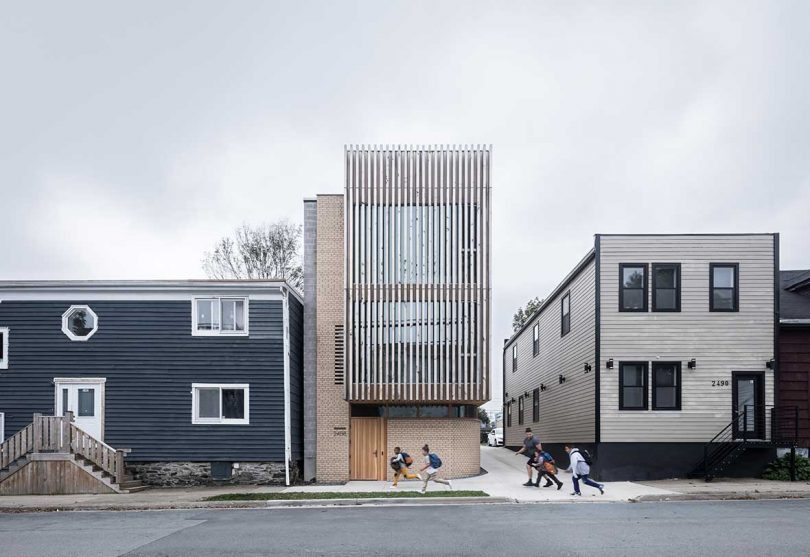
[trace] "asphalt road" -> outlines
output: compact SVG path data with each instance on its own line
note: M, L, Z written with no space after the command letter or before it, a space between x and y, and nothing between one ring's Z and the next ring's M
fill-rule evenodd
M465 555L509 556L516 555L586 556L745 555L806 555L810 546L810 500L783 501L626 503L391 507L119 512L82 512L0 515L0 553L3 557L136 556L327 555Z

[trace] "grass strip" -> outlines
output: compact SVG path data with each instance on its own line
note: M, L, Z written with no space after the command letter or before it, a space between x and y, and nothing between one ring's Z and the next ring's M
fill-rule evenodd
M417 491L363 492L277 492L245 493L234 493L224 494L208 497L204 501L243 501L266 500L318 500L341 499L362 499L383 498L387 499L410 498L451 497L455 498L472 497L489 497L485 491L467 490L469 491L432 491L422 494Z

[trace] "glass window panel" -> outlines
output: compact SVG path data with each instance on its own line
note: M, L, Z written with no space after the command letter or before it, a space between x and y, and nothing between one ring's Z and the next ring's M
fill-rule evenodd
M89 388L83 388L78 390L78 416L83 417L93 417L95 414L94 409L95 393L95 389Z
M5 338L5 334L4 332L0 332L0 361L2 361L5 357L5 348L4 344Z
M643 378L643 371L640 366L625 366L624 368L623 377L624 385L630 387L637 387L642 386Z
M235 320L235 331L245 331L245 304L244 300L234 300Z
M200 388L198 391L198 418L220 418L220 394L218 388Z
M656 387L656 408L676 408L676 388L672 387Z
M443 418L448 417L448 406L444 405L428 405L419 407L419 413L420 417L431 418Z
M671 268L657 268L655 272L656 272L655 280L656 288L676 288L676 273L675 269L670 267Z
M197 330L219 330L219 305L216 300L205 299L207 300L197 300Z
M539 324L536 324L533 329L533 340L536 341L539 339Z
M623 307L626 309L642 309L644 306L644 294L643 290L625 290L623 296Z
M640 289L644 287L644 267L623 267L623 286L626 288L636 288Z
M672 289L656 289L655 293L656 309L660 310L663 309L676 309L677 307L676 291Z
M244 419L245 393L245 389L222 389L222 417L226 419Z
M734 297L732 289L718 288L720 289L714 289L713 294L713 305L714 309L734 309Z
M713 270L714 277L713 278L713 286L717 288L733 288L735 283L734 279L735 269L734 267L714 267Z
M221 330L226 331L234 331L236 318L235 311L235 300L221 300Z
M623 401L624 407L630 407L632 408L643 407L643 389L638 387L623 387Z
M562 312L564 315L569 313L570 311L570 296L566 296L563 298L562 305Z
M63 417L69 410L69 405L68 398L69 392L67 388L62 388L62 413Z
M676 372L674 367L660 367L655 369L655 385L658 387L672 387L676 385Z
M68 326L70 330L75 336L81 337L88 336L95 326L95 321L92 314L84 309L76 309L69 315L68 322Z
M388 416L397 418L412 417L417 417L417 406L388 406Z

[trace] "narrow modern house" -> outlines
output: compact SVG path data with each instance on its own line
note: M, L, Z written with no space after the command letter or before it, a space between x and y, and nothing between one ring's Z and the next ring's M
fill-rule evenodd
M305 399L305 480L342 483L350 479L384 479L395 445L416 457L426 443L444 459L443 473L450 478L480 473L478 406L489 399L490 247L490 147L390 147L348 147L345 152L345 192L341 195L320 195L304 202L304 255L306 331L305 384L316 386L317 397Z
M533 427L552 454L562 456L565 442L588 447L596 458L595 473L605 480L645 479L696 476L757 474L775 454L775 447L792 445L796 439L786 437L795 410L775 404L774 395L779 370L778 331L778 234L709 234L705 235L596 235L594 247L546 298L538 311L505 343L503 351L505 446L519 446L525 427Z
M166 486L224 483L289 483L299 477L303 456L303 303L300 295L283 281L49 281L45 282L0 282L0 431L4 433L0 447L0 494L101 492L124 491L140 484Z
M810 270L789 270L780 272L781 281L780 298L779 362L780 368L777 396L780 405L795 408L796 419L794 424L786 423L786 427L795 425L798 446L806 450L810 447Z

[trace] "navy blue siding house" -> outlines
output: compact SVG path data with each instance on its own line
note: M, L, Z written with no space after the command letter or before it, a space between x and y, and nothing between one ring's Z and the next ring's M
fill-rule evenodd
M300 295L283 281L68 281L64 282L0 282L0 411L5 420L0 426L6 439L32 422L32 414L61 415L70 410L78 427L113 447L130 449L125 462L148 485L194 485L218 481L240 483L290 483L297 480L303 456L303 307Z

